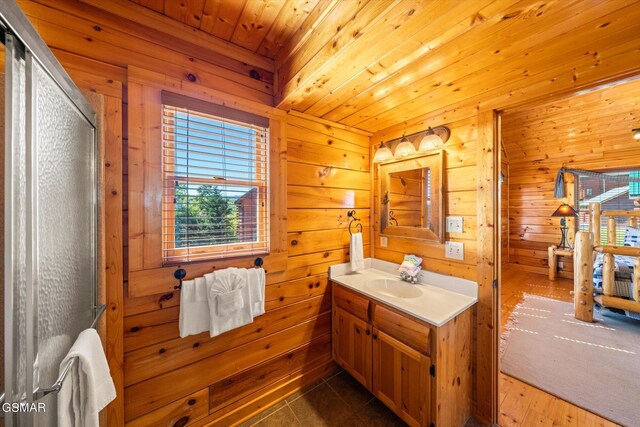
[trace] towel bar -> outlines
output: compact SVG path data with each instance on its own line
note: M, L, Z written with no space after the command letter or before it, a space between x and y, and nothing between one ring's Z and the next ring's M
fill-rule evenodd
M47 395L53 393L58 393L60 390L65 379L71 370L73 366L77 361L78 357L73 357L75 358L70 359L58 378L52 386L45 388L37 388L34 392L34 401L38 400ZM106 309L108 305L104 304L93 308L98 311L97 312L93 321L90 326L90 328L96 328L99 320Z
M43 388L37 388L33 393L33 400L38 400L47 395L53 393L57 393L59 392L66 377L77 360L77 356L69 360L69 361L56 381L51 387ZM95 316L89 328L96 328L98 322L108 305L104 304L93 308L97 311ZM5 402L5 392L0 393L0 406Z
M174 278L176 278L179 282L179 284L174 286L175 291L176 290L180 290L182 287L182 283L187 274L186 270L180 268L174 271ZM257 268L261 268L263 266L264 262L263 258L257 257L254 262L254 264ZM267 272L265 269L265 273Z

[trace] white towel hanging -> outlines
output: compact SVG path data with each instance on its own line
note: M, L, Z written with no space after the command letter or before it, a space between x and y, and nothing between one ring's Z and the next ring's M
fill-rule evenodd
M359 271L365 268L363 248L363 242L361 233L352 233L350 241L350 262L352 271Z
M60 365L60 371L64 370L70 360L76 356L78 359L62 384L58 397L58 427L98 427L98 413L117 396L114 384L109 372L109 368L99 335L95 329L91 328L81 332L69 352Z

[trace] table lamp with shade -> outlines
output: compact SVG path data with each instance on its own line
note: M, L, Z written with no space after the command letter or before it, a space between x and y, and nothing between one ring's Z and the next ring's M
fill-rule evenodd
M562 234L561 241L557 248L564 249L573 249L572 245L568 242L567 234L568 228L566 224L566 217L570 216L577 217L578 214L573 207L563 202L555 211L552 215L552 217L561 217L560 226Z

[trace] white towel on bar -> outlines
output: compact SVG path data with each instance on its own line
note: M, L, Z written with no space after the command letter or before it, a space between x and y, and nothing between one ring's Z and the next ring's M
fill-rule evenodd
M352 233L350 241L350 262L352 271L356 271L363 270L365 266L364 261L363 242L361 233Z
M71 358L77 357L78 359L64 381L58 395L58 427L95 427L99 426L98 413L117 396L114 384L109 372L109 368L99 335L95 329L91 328L81 332L77 339L60 365L60 374Z
M253 322L251 297L248 282L248 274L246 269L229 268L204 275L207 283L210 314L210 324L209 328L210 336L213 337L230 330L249 324Z
M183 338L190 335L195 335L209 330L210 319L207 284L204 277L200 277L193 280L187 280L182 282L182 288L180 294L180 312L179 323L180 337Z
M250 268L248 271L248 283L252 304L252 316L255 317L265 314L265 286L266 282L265 277L265 270L261 268Z

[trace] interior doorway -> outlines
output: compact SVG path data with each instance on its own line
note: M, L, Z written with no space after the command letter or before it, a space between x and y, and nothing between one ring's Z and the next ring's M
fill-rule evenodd
M635 209L633 178L617 176L640 168L640 148L631 131L639 125L632 98L640 95L640 83L635 79L560 98L504 111L501 116L500 241L500 280L499 425L633 425L630 420L640 418L640 408L625 396L636 396L640 388L626 381L637 360L640 349L640 321L634 320L632 310L617 310L613 307L593 305L594 323L586 322L575 318L573 293L576 262L575 238L577 230L588 230L589 205L596 203L611 211ZM630 242L637 224L633 215L616 222L612 238L616 245L625 245ZM633 285L621 284L623 277L632 277L633 264L616 256L615 285L633 290ZM597 275L602 266L596 256L587 276L595 294L603 291L598 286ZM615 178L586 178L579 171L615 174ZM602 242L607 243L607 220L603 219ZM562 223L566 224L568 246L562 243ZM558 172L564 167L568 171L562 174L564 181L557 185ZM601 179L620 180L600 185ZM563 194L558 194L557 186L563 187Z

